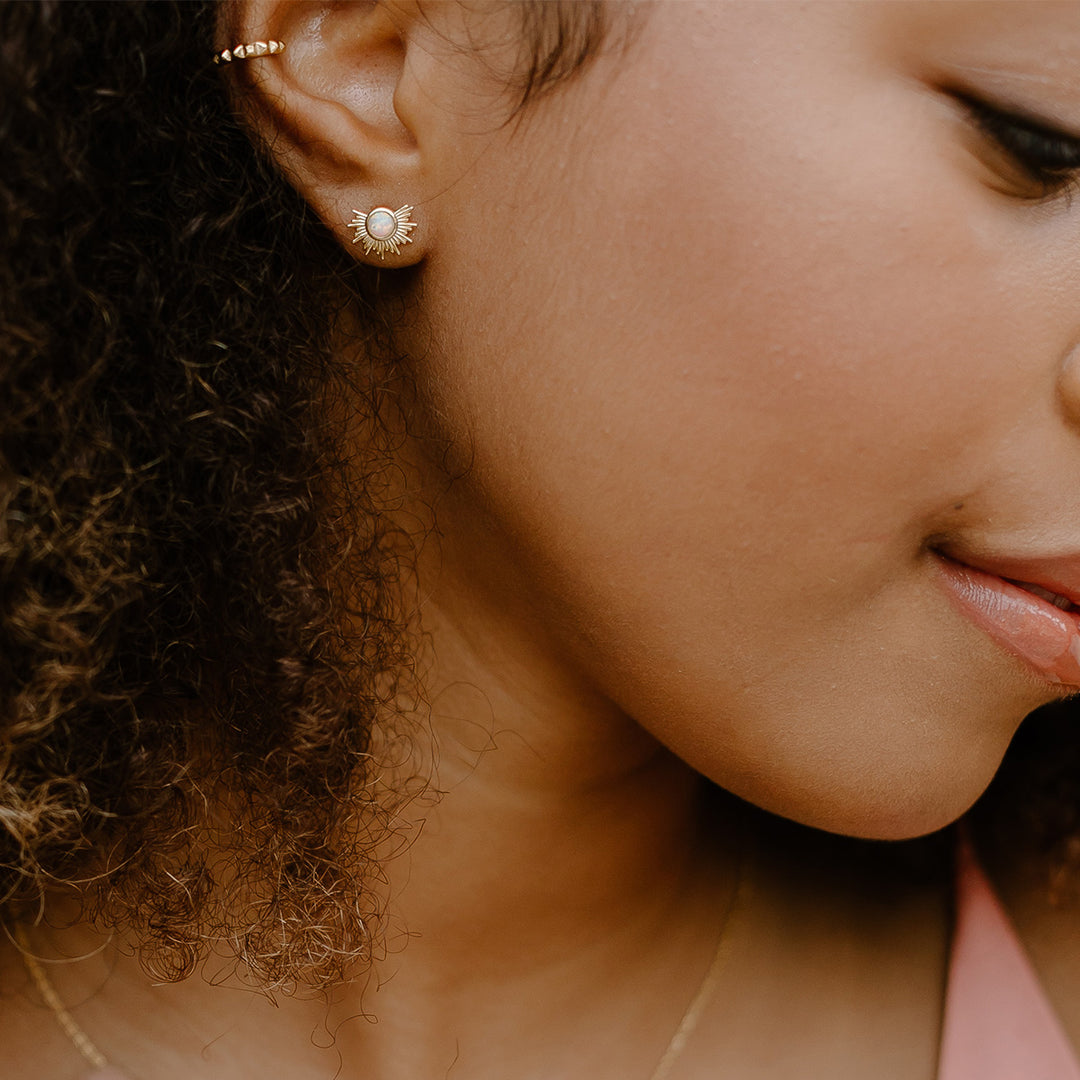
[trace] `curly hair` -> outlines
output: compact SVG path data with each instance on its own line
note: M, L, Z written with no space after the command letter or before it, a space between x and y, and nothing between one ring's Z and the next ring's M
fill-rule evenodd
M378 424L379 399L397 379L387 307L393 286L355 264L279 174L233 112L221 72L210 64L216 3L10 1L0 5L0 576L0 902L25 915L54 890L73 891L91 917L135 930L147 968L167 980L187 976L214 941L227 941L262 986L328 985L371 956L381 911L374 887L396 794L381 788L370 764L374 738L393 739L393 700L412 659L397 572L410 546L387 526L381 502L391 438ZM522 101L576 72L598 46L604 28L598 4L523 4ZM370 434L360 451L345 436L360 423Z

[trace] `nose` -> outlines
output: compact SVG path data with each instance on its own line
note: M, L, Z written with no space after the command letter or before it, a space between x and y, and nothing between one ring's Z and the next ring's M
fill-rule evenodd
M1080 342L1077 342L1065 356L1060 368L1058 382L1058 394L1061 405L1069 422L1080 429Z

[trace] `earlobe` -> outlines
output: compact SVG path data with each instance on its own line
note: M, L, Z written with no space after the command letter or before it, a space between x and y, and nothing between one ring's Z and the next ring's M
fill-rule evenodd
M405 4L390 9L382 3L337 3L332 0L246 0L223 7L217 48L235 50L236 44L275 40L285 44L277 54L247 52L227 65L236 101L288 177L328 227L364 262L395 266L413 265L422 259L430 241L429 223L412 220L414 205L424 200L422 152L413 131L400 117L394 103L406 71L411 15Z

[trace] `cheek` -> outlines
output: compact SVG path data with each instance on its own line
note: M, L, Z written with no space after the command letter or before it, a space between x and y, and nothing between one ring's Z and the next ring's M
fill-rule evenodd
M953 162L924 130L933 114L903 81L843 70L851 49L816 50L812 22L785 42L754 23L731 25L707 8L704 28L689 36L682 21L661 10L646 56L605 91L603 108L570 120L560 108L541 113L520 141L473 170L475 188L501 188L502 200L464 200L443 280L454 282L447 308L465 295L470 316L449 344L453 368L441 377L465 390L453 411L476 434L489 429L501 470L504 445L528 475L551 467L543 486L558 486L568 458L598 517L630 486L658 497L713 493L728 517L741 498L797 468L806 482L784 488L789 499L812 487L816 504L842 471L847 494L861 464L873 489L901 484L929 505L942 493L924 490L928 463L954 459L996 423L1021 383L1022 371L1007 359L1024 326L1008 341L1001 333L1017 298L993 234L975 212ZM729 62L730 55L757 55L765 48L774 59L767 68ZM502 173L516 148L522 171L507 182Z
M942 614L916 562L926 520L977 481L980 457L1005 420L1004 406L1025 391L1000 330L1009 301L995 245L942 157L929 153L910 89L884 80L864 86L838 55L828 75L800 66L816 51L795 39L768 73L735 64L703 88L699 74L718 68L701 33L702 56L683 55L650 88L628 79L613 82L601 111L568 132L551 116L527 130L512 205L489 210L486 222L505 246L480 251L464 242L470 203L462 206L461 246L448 252L431 300L449 314L438 321L442 360L422 374L435 411L470 461L473 496L498 535L498 557L517 567L523 604L610 698L712 778L770 809L825 827L870 835L901 836L936 827L962 811L990 777L1020 717L1037 702L1007 686L984 685L977 693L943 673L964 663L951 614ZM761 51L752 18L741 43L721 21L711 25L733 54ZM659 56L680 55L665 35L680 29L674 17L650 38ZM982 365L974 399L972 362Z

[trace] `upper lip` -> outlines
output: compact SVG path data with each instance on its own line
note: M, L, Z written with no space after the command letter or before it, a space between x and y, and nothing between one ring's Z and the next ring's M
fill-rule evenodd
M1036 585L1049 592L1062 596L1080 608L1080 553L1075 553L1024 557L969 551L949 546L938 548L938 553L947 558L988 574L996 576L1020 585Z

